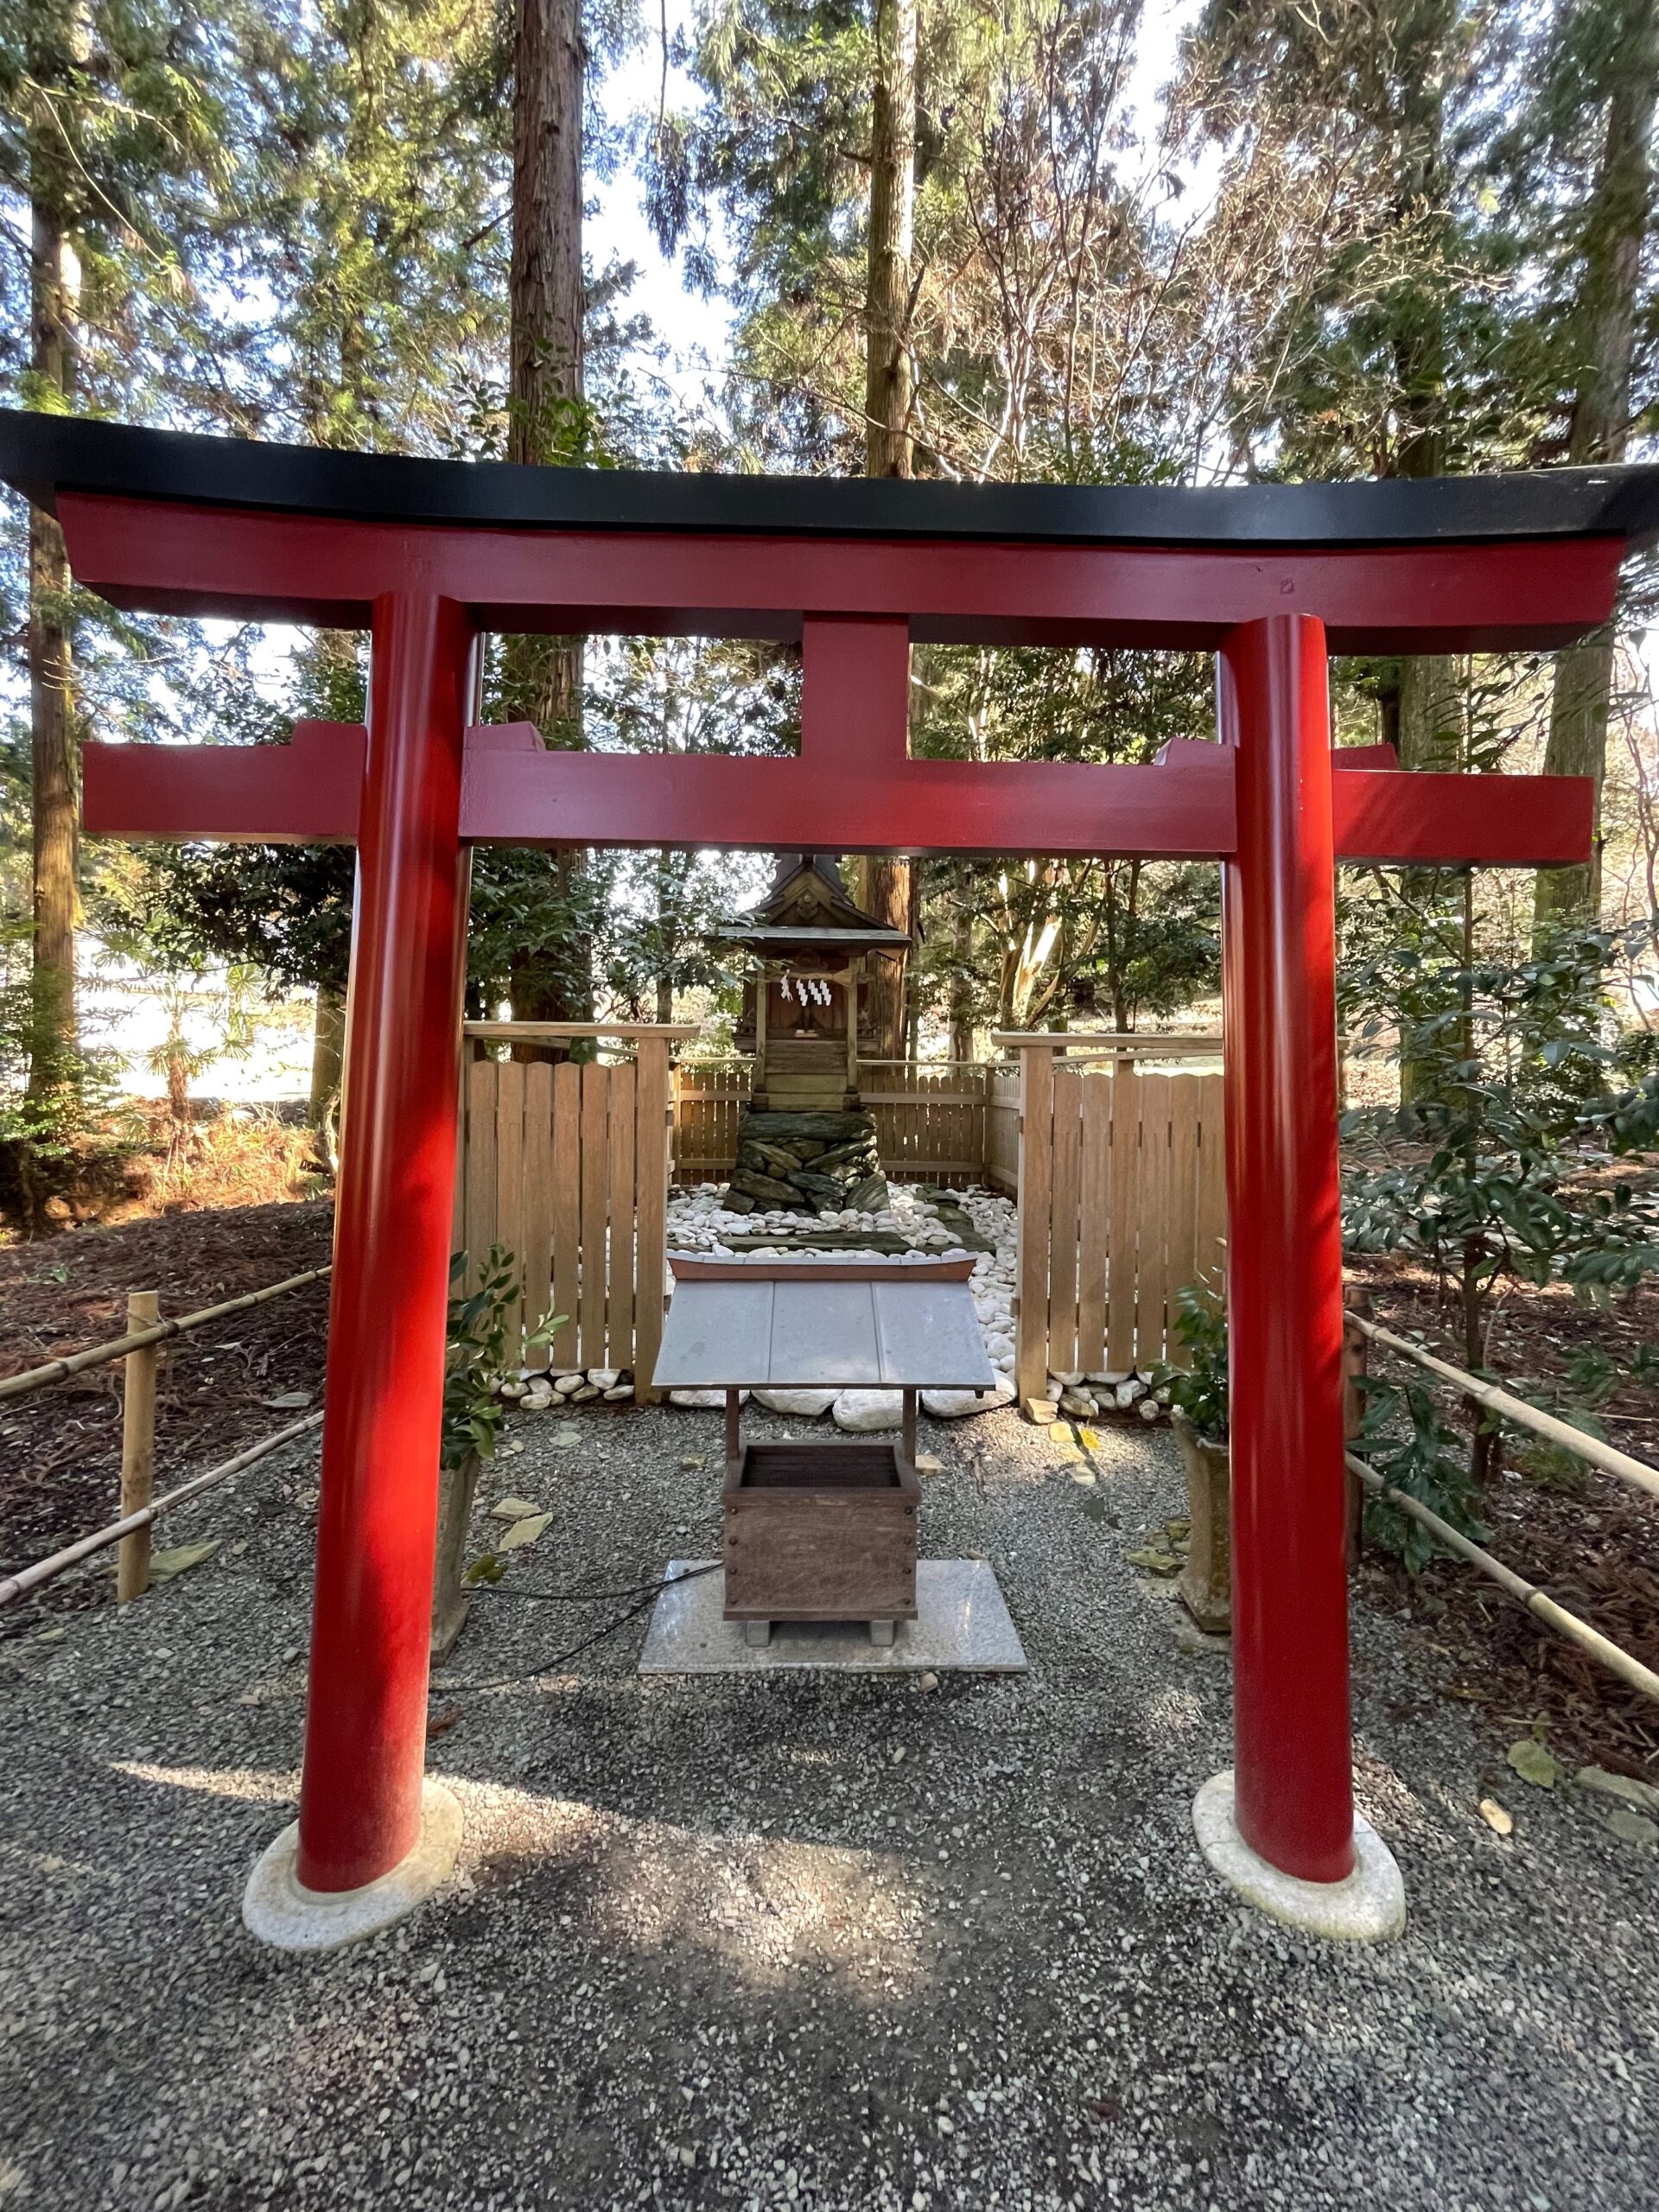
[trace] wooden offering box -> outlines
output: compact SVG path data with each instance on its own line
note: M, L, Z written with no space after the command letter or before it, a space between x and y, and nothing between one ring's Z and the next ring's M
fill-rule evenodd
M741 1621L893 1621L915 1618L918 1481L913 1466L898 1446L889 1442L845 1443L810 1440L743 1445L737 1458L728 1462L723 1494L726 1618Z
M873 1643L892 1643L897 1622L916 1618L918 1486L914 1463L918 1392L924 1388L991 1389L997 1380L985 1353L969 1292L972 1260L705 1259L671 1255L676 1287L653 1377L658 1387L724 1389L726 1401L724 1618L743 1624L747 1642L765 1645L772 1622L868 1621ZM828 1386L894 1391L901 1402L901 1440L818 1440L744 1444L740 1434L739 1399L743 1387L807 1389Z

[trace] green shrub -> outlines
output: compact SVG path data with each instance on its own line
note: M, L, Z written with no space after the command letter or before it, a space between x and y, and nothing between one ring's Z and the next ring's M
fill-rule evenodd
M1154 1372L1154 1386L1160 1401L1179 1411L1205 1441L1225 1444L1229 1433L1228 1327L1224 1300L1214 1284L1205 1281L1180 1287L1176 1294L1175 1333L1187 1357L1182 1365L1160 1364Z

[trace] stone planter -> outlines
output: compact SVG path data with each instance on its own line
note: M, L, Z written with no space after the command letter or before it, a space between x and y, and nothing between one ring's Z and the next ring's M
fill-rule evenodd
M468 1452L459 1467L440 1471L430 1648L432 1660L441 1661L454 1646L467 1618L471 1599L462 1582L469 1526L481 1463L477 1452Z
M1176 1585L1179 1597L1199 1627L1211 1633L1227 1633L1230 1628L1230 1538L1229 1452L1227 1446L1203 1437L1178 1408L1172 1418L1184 1461L1188 1488L1190 1530L1187 1558Z

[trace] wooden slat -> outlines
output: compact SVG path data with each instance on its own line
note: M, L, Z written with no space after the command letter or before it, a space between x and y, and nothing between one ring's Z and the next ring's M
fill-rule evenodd
M581 1068L580 1285L578 1305L578 1361L582 1368L605 1365L606 1236L607 1225L607 1115L610 1070L595 1061Z
M497 1065L490 1060L475 1061L468 1071L468 1148L467 1152L465 1246L468 1255L467 1283L475 1288L495 1232L496 1163L496 1097Z
M468 1102L470 1057L463 1052L458 1069L458 1088L456 1141L450 1242L452 1254L467 1249L467 1179L468 1153L469 1100Z
M659 1039L641 1039L637 1063L638 1095L635 1177L636 1274L634 1304L634 1366L636 1402L653 1395L652 1378L662 1335L665 1272L665 1220L669 1142L670 1078L666 1044Z
M523 1212L523 1177L524 1071L523 1064L508 1061L497 1066L495 1240L512 1254L515 1263L522 1260L524 1242ZM522 1301L515 1297L506 1319L507 1355L517 1365L523 1326Z
M1135 1306L1135 1367L1144 1371L1166 1357L1165 1317L1167 1285L1167 1235L1170 1199L1170 1077L1153 1072L1141 1077L1141 1173Z
M581 1247L581 1068L567 1060L553 1067L553 1304L566 1319L551 1342L551 1363L567 1370L575 1367L578 1358L578 1276Z
M539 1326L550 1310L551 1293L551 1258L554 1169L552 1088L553 1068L547 1062L535 1062L525 1068L523 1167L523 1245L520 1254L525 1324L531 1330ZM537 1347L526 1363L538 1364L548 1356L544 1349Z
M1102 1371L1105 1363L1106 1285L1109 1218L1111 1076L1100 1071L1088 1071L1080 1077L1082 1098L1077 1366L1086 1373Z
M1077 1237L1081 1190L1081 1077L1077 1070L1057 1065L1052 1074L1052 1179L1049 1273L1047 1366L1052 1370L1069 1373L1077 1368Z
M1178 1309L1175 1304L1176 1293L1193 1281L1197 1270L1198 1137L1200 1077L1189 1074L1175 1074L1171 1077L1172 1136L1167 1285L1171 1324ZM1171 1325L1172 1355L1178 1344Z
M1018 1270L1020 1308L1016 1324L1016 1388L1020 1399L1043 1395L1047 1380L1047 1293L1052 1177L1052 1101L1054 1052L1052 1046L1027 1046L1021 1048L1019 1244Z
M1108 1246L1109 1260L1106 1370L1126 1374L1135 1364L1137 1221L1141 1181L1140 1119L1141 1077L1128 1062L1118 1062L1111 1077L1111 1155L1109 1176Z
M635 1116L638 1084L637 1068L631 1065L613 1066L608 1075L609 1109L608 1184L609 1195L608 1286L606 1321L607 1364L613 1369L632 1368L634 1348L634 1249L636 1201L635 1166Z
M1198 1230L1195 1268L1200 1277L1208 1277L1224 1295L1227 1221L1224 1111L1224 1078L1217 1073L1200 1077Z

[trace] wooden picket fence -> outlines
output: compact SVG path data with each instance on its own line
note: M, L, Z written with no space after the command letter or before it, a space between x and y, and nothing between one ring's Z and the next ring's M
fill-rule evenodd
M983 1179L988 1186L1006 1196L1017 1197L1020 1179L1020 1070L1017 1062L994 1064L988 1068Z
M876 1122L878 1154L886 1174L895 1182L927 1181L954 1188L980 1182L983 1175L987 1090L990 1069L978 1062L881 1061L860 1061L860 1096Z
M550 1357L556 1367L631 1369L638 1398L647 1395L663 1325L671 1101L669 1041L696 1033L684 1027L477 1023L465 1026L474 1045L531 1036L610 1039L632 1047L632 1058L584 1065L472 1058L463 1069L463 1124L457 1177L455 1243L468 1254L474 1274L493 1242L512 1249L522 1270L524 1297L515 1325L532 1325L549 1312L565 1317L550 1341Z
M1123 1372L1178 1358L1174 1297L1183 1285L1220 1272L1226 1236L1222 1077L1143 1065L1146 1052L1217 1052L1219 1039L1113 1040L1045 1033L998 1037L1004 1064L862 1062L860 1086L876 1118L882 1164L893 1179L988 1185L1020 1200L1016 1379L1021 1397L1041 1395L1048 1371ZM721 1179L730 1172L751 1070L747 1060L693 1060L671 1070L670 1042L695 1035L688 1027L467 1024L474 1051L530 1033L594 1038L632 1057L553 1065L474 1057L465 1068L454 1236L477 1264L494 1241L511 1248L524 1272L524 1313L564 1315L550 1350L557 1367L631 1369L638 1396L648 1394L664 1311L667 1185Z
M683 1184L725 1179L734 1167L737 1130L752 1088L753 1061L747 1058L683 1061L673 1070L673 1156L675 1179Z
M1021 1398L1041 1394L1049 1372L1117 1373L1180 1360L1174 1325L1179 1289L1207 1275L1220 1284L1226 1229L1223 1077L1148 1070L1122 1058L1101 1067L1061 1058L1062 1039L1020 1043L1020 1236L1015 1378Z

